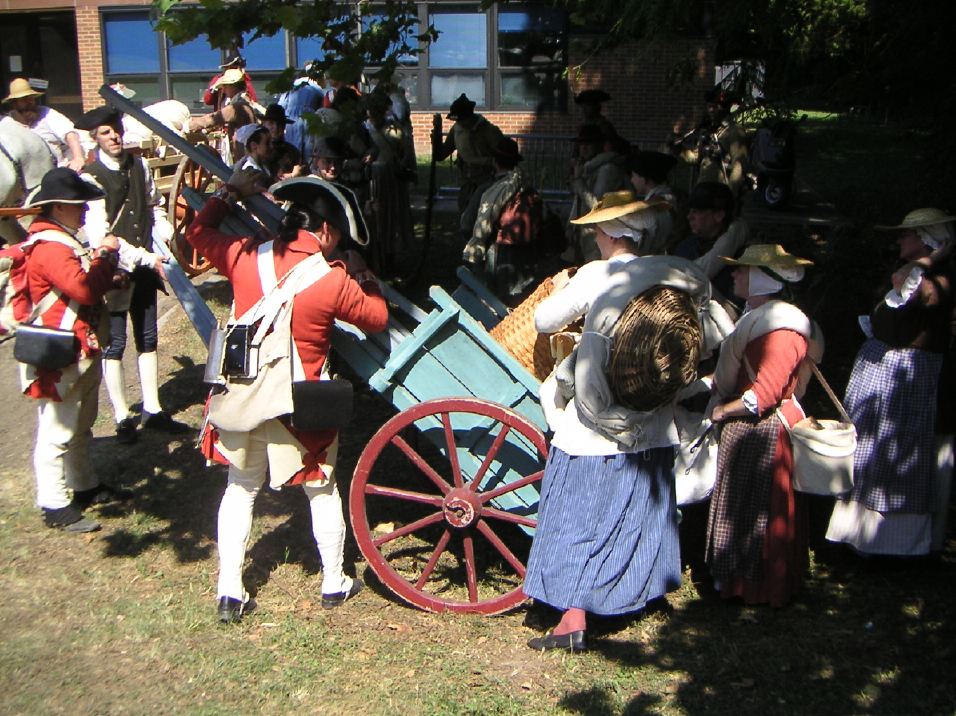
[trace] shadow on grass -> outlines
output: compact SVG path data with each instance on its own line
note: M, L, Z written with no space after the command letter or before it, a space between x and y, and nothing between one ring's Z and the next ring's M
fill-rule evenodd
M939 561L861 560L833 547L817 561L813 576L796 602L786 609L754 608L717 599L691 600L667 619L656 638L645 644L610 638L594 638L590 648L627 669L651 668L674 676L660 697L646 694L622 695L611 685L600 685L566 694L559 702L568 711L584 714L632 714L659 713L665 707L684 713L745 714L939 714L951 712L954 695L952 675L955 633L950 585L956 583L956 557L951 540L949 551Z

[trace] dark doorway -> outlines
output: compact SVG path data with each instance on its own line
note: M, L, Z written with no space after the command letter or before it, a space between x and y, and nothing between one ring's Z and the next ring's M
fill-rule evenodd
M43 102L75 120L82 112L82 104L75 14L71 11L54 12L0 13L0 87L6 97L10 81L17 77L46 79L50 84Z

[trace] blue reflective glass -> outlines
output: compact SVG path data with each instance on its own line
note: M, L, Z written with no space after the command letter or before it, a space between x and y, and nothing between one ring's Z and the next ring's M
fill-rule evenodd
M154 73L160 70L158 45L155 33L149 21L148 12L122 12L105 14L103 18L105 51L107 68L107 73Z
M179 45L168 43L169 71L174 72L184 72L217 71L221 60L221 51L211 48L205 35Z
M326 54L322 48L323 40L315 37L309 37L307 38L296 38L296 50L298 67L302 67L308 62L315 60L323 60Z
M376 13L362 16L361 21L363 34L382 20L384 16ZM418 43L416 38L419 33L419 23L416 21L413 26L404 33L404 39L406 44L411 47L417 47ZM401 64L408 65L418 65L418 59L416 55L412 54L402 54L398 56L398 60ZM400 43L394 42L388 46L388 52L392 52L398 49ZM371 58L374 64L378 64L378 58Z
M430 16L431 22L439 32L438 39L429 47L429 63L430 67L453 68L485 68L487 63L487 17L482 13L435 13Z
M284 33L280 32L270 37L261 37L250 43L249 39L253 33L249 32L244 35L245 46L241 52L247 63L247 70L285 69L288 65L285 49L284 38Z
M565 31L565 17L563 12L554 8L542 7L538 7L531 9L519 9L499 10L498 17L498 33L525 33L529 32L542 33L559 33Z

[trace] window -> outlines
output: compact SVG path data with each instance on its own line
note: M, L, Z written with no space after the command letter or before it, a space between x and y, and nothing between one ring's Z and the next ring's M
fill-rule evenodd
M549 6L530 4L493 5L484 13L476 4L431 1L418 3L418 23L407 31L405 41L412 46L419 31L430 23L441 33L422 55L401 55L395 81L404 88L410 104L417 109L445 109L463 92L482 109L527 110L567 107L567 82L561 78L567 63L567 24L564 12ZM200 96L225 57L202 37L175 47L153 29L149 9L109 9L101 10L104 64L107 83L121 82L137 92L135 102L146 104L170 97L184 102L195 112L207 111ZM243 52L248 70L261 94L263 86L287 66L303 67L307 61L325 58L321 38L293 38L284 33L249 41L248 34ZM373 34L384 19L381 6L362 12L360 31ZM259 98L265 105L270 98Z

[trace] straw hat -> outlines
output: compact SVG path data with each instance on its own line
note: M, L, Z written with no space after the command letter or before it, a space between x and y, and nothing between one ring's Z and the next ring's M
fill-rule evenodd
M235 68L228 69L217 79L212 88L214 90L226 85L243 84L245 83L245 78L243 70Z
M648 210L665 210L670 208L670 204L663 200L653 200L649 202L636 200L633 191L623 190L623 191L605 193L592 210L584 216L571 220L571 224L595 224L619 218L632 213Z
M878 225L874 227L877 230L889 231L894 230L902 230L948 223L956 221L956 217L948 215L942 210L935 208L920 208L907 213L900 224L894 226Z
M719 257L725 263L736 266L749 266L764 267L772 269L791 269L803 266L809 266L814 265L812 261L795 256L786 252L780 244L756 244L747 247L742 256L738 259L723 256Z
M17 78L11 81L9 88L9 94L3 100L4 103L17 99L28 97L37 97L42 96L43 92L38 91L32 88L28 80L23 78Z

